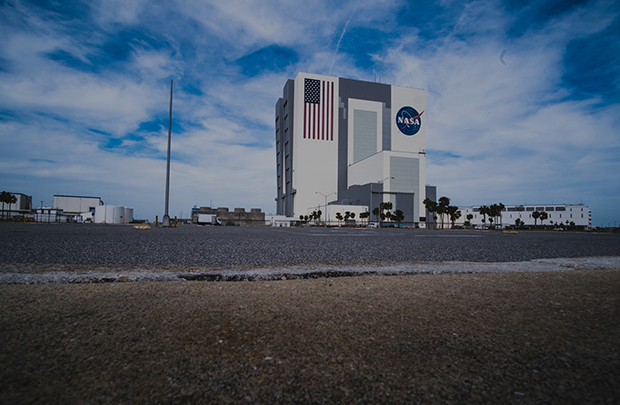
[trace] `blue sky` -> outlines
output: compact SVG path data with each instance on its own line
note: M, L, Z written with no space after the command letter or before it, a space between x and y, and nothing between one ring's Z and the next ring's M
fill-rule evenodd
M173 134L170 214L187 217L193 205L258 208L268 213L275 211L274 107L286 80L303 71L426 89L427 181L458 205L503 204L584 203L593 210L593 225L620 223L620 6L617 1L398 1L290 1L286 0L170 1L125 0L87 1L32 1L4 0L0 10L0 189L32 195L34 204L51 205L53 194L100 196L106 203L133 206L136 218L151 219L163 215L170 78L174 79Z

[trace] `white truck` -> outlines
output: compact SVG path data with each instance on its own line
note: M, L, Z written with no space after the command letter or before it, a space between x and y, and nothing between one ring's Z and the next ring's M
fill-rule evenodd
M198 217L197 223L200 225L221 225L221 220L214 214L199 214Z

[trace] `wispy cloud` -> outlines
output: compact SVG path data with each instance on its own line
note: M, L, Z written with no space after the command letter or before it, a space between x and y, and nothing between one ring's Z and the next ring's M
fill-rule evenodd
M162 213L170 78L174 80L171 212L187 214L192 205L258 207L273 213L275 193L274 106L286 80L301 70L342 76L426 89L427 109L427 180L458 204L542 202L584 202L592 207L595 225L615 220L620 202L619 71L620 6L614 1L555 2L533 1L511 4L489 0L461 2L441 1L422 4L394 0L378 3L368 0L297 2L270 0L257 3L249 0L160 2L147 0L45 3L11 0L0 4L0 188L30 194L50 205L52 194L89 194L101 196L106 202L134 206L137 217L151 218Z

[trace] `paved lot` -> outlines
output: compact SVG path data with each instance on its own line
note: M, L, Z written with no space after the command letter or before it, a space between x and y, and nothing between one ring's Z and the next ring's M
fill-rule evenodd
M545 258L565 258L603 256L620 256L620 235L588 233L527 231L516 234L504 234L495 231L380 229L278 228L260 227L208 227L186 226L168 229L156 228L149 231L139 231L123 225L41 224L11 224L1 223L0 228L0 263L84 264L199 265L254 265L308 263L406 262L413 261L517 262Z
M153 282L80 284L0 285L0 403L7 404L143 404L174 403L351 404L407 403L440 404L617 404L620 400L620 324L619 310L620 270L576 271L529 273L498 273L355 277L249 282Z
M620 317L620 235L553 232L521 232L516 235L485 231L435 231L431 230L207 227L186 226L173 229L134 230L128 226L80 225L0 224L0 403L267 403L410 403L611 404L620 402ZM259 280L254 282L191 282L186 280L210 280Z

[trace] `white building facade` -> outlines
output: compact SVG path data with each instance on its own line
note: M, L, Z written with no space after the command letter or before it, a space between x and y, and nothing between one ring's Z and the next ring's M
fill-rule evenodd
M501 218L495 219L493 225L501 225L504 227L511 225L515 225L516 220L518 219L526 226L560 224L568 225L583 228L591 227L591 212L589 208L582 204L572 205L574 204L540 204L538 205L514 205L506 206L502 213ZM470 221L471 225L478 227L486 227L490 225L489 218L479 213L480 206L472 206L470 207L458 207L462 214L456 224L463 225L467 219L468 214L474 216ZM547 213L548 218L543 222L539 219L535 220L531 214L536 211Z
M63 210L64 214L68 216L80 216L81 214L90 212L94 213L97 207L105 204L100 197L75 196L67 195L53 195L53 208Z
M426 220L423 202L425 198L425 94L423 90L300 72L294 80L288 80L276 105L275 125L276 129L277 214L295 218L319 209L326 214L334 210L326 208L330 204L356 206L351 212L371 211L382 202L392 202L393 210L400 209L405 215L405 223L409 225L423 224ZM334 223L334 218L324 217Z

